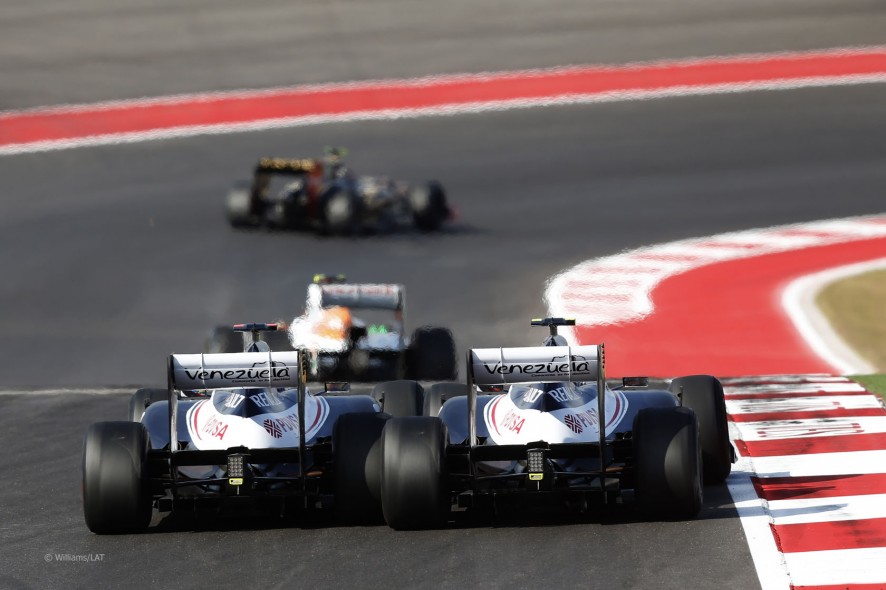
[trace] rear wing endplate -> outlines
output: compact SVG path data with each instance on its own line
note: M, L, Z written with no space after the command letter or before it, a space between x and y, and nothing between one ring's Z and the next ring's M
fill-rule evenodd
M308 301L315 303L317 307L342 306L354 308L402 311L405 305L405 288L398 284L311 284L308 288Z

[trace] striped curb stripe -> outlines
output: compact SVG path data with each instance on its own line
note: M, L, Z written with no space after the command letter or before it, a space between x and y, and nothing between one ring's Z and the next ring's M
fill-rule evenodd
M814 427L803 428L799 426L799 430L806 430L810 433L809 438L793 438L785 440L750 441L750 440L737 441L741 454L756 457L770 457L807 454L832 453L846 453L864 451L886 450L886 433L866 434L859 424L847 424L841 427L846 432L833 436L816 436ZM820 422L823 431L830 431L833 425Z
M812 392L778 392L758 393L734 394L726 398L736 400L767 400L786 399L810 397L831 397L835 393L824 390ZM870 395L865 391L846 391L839 394L849 396L853 395L864 396Z
M851 590L886 587L886 413L880 400L849 380L806 376L787 376L775 379L770 377L723 379L731 430L741 455L739 466L729 483L747 535L763 589L817 589L840 588ZM752 502L742 486L746 476L758 499ZM827 414L828 407L841 409L839 417ZM772 540L760 541L767 527Z
M832 409L818 409L806 411L778 412L758 412L745 414L731 415L730 420L734 422L754 422L788 420L821 419L833 419L845 417L875 416L880 417L886 416L886 412L881 408L852 408L841 407ZM808 401L811 398L800 398Z
M886 546L886 518L876 518L848 521L804 523L784 525L773 524L773 532L783 553L794 553L812 551L824 551L863 548L878 548Z
M663 280L707 265L818 246L837 244L886 237L886 214L861 217L829 220L726 233L707 237L688 239L630 250L622 253L589 260L561 272L549 280L545 295L550 312L555 316L576 317L576 323L585 326L601 326L634 322L652 314L654 307L650 294Z
M886 494L886 473L878 474L854 474L835 476L775 477L764 478L756 477L752 479L758 494L761 498L768 501L789 500L798 496L804 499L823 498L836 498L844 496L849 496L879 494Z

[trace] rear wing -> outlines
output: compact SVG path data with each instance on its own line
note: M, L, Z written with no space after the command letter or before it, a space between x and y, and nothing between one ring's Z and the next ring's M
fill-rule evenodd
M477 446L476 427L476 385L499 385L536 382L595 381L598 389L598 416L604 417L605 365L604 345L550 346L471 349L467 355L469 410L469 438L471 447ZM606 420L600 419L600 439L601 449L605 439L604 424Z
M172 354L170 360L170 382L175 390L198 390L249 387L297 387L299 383L299 356L297 351L269 352L252 352L213 354Z
M300 448L304 448L304 410L306 391L305 387L306 377L304 360L299 350L289 351L278 351L210 354L173 354L168 357L167 371L170 429L169 436L171 452L179 451L177 421L178 391L186 390L223 389L250 387L296 388L298 393L298 405Z
M482 385L508 384L530 382L563 381L587 381L596 380L601 367L599 349L595 344L588 346L550 346L532 347L471 349L469 359L475 384Z
M255 169L255 174L286 174L293 175L322 172L323 165L320 160L312 159L296 159L273 157L262 157L257 163Z
M377 309L397 311L402 311L405 306L405 289L403 285L395 284L311 284L308 288L308 301L316 307L342 306L361 309Z

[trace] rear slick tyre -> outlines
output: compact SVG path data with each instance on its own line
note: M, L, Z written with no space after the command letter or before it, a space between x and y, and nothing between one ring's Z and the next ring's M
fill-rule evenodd
M691 519L697 515L702 506L701 465L701 453L699 441L698 421L693 411L682 407L642 408L634 419L633 432L633 445L635 472L635 495L638 508L643 516L650 519Z
M458 373L458 365L455 341L452 333L449 329L440 327L423 327L415 330L412 337L408 351L408 372L410 377L420 380L435 381L441 381L454 380Z
M723 388L718 379L708 375L694 375L674 379L670 386L670 391L679 397L682 406L692 409L698 418L702 456L703 482L708 485L719 484L726 480L731 471L733 453L728 430L728 421Z
M328 235L339 236L356 234L359 230L360 206L358 199L347 190L339 187L334 187L323 197L323 229Z
M165 401L169 399L169 393L166 389L150 388L143 388L136 391L131 397L129 402L128 415L130 422L141 422L142 417L149 406L156 402Z
M382 462L381 501L384 518L390 527L399 530L441 528L447 523L450 507L450 498L446 486L447 476L445 467L446 439L446 428L441 419L434 417L411 417L407 418L394 418L388 421L382 433Z
M152 499L147 471L147 456L150 446L147 430L139 422L97 422L88 429L84 441L82 469L83 508L86 525L93 532L99 534L140 533L149 526L152 514Z
M445 191L440 183L436 181L430 181L425 184L413 188L409 196L413 212L413 217L415 225L419 230L427 232L439 230L450 214L446 201Z
M229 224L234 228L250 228L258 226L260 223L259 218L254 214L251 186L238 184L228 194L226 200L226 211Z
M381 413L349 413L339 417L333 429L333 461L335 504L338 518L344 524L377 524L383 522L381 503L381 435L388 417Z

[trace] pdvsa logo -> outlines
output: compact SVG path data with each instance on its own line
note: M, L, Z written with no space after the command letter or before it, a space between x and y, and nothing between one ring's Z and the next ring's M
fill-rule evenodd
M582 433L587 428L596 428L599 421L595 410L590 409L580 412L568 414L564 417L564 423L574 432L578 434Z
M296 414L290 414L280 418L269 418L264 420L262 425L267 432L274 438L282 438L286 432L298 432L298 418Z

